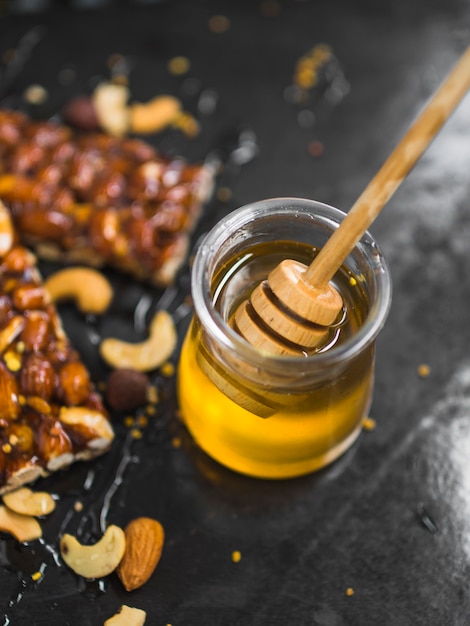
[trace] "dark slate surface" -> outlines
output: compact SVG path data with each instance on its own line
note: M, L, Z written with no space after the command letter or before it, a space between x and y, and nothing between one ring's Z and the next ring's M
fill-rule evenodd
M44 541L21 547L3 534L0 539L0 599L4 625L98 626L124 603L145 609L151 626L370 626L464 626L470 623L470 331L469 316L470 292L470 101L467 97L372 228L387 257L394 281L393 307L378 344L376 389L371 415L377 422L340 461L324 471L300 479L271 483L242 477L221 468L197 450L175 417L174 382L155 377L163 391L160 408L139 441L127 442L122 421L116 417L117 441L105 459L79 465L39 484L60 496L58 510L43 523ZM134 99L145 100L162 91L176 94L201 121L201 135L192 141L172 132L150 138L159 148L199 159L216 149L227 165L219 183L233 192L229 202L213 201L195 238L227 211L254 200L280 195L305 196L348 209L470 40L470 4L468 0L418 1L241 2L180 0L156 3L33 3L0 5L0 55L15 47L26 32L37 39L31 55L15 77L3 66L0 104L25 108L21 95L30 83L43 84L50 94L49 102L31 113L40 117L55 114L70 96L90 90L108 72L106 61L113 52L123 54L131 65L130 84ZM166 545L156 573L142 589L127 594L116 577L85 584L59 562L57 537L63 532L79 532L86 541L98 537L100 515L119 525L140 514L159 518L166 529ZM162 294L110 274L120 296L108 318L90 323L69 307L62 308L66 326L98 381L107 375L90 340L90 329L104 335L125 327L132 337L132 310L143 293L155 305ZM332 47L343 80L338 100L328 103L320 89L311 94L316 121L289 97L295 62L314 45L324 42ZM165 65L178 54L191 60L190 73L183 77L170 76ZM218 35L207 28L210 16L225 14L231 27ZM216 110L203 114L198 108L201 92L216 99ZM187 273L183 272L172 308L187 291ZM58 78L64 68L73 69L72 81L65 85ZM416 372L421 363L429 365L431 374L422 380ZM318 157L308 152L312 141L323 151ZM29 576L40 568L44 575L37 584ZM85 504L82 513L72 509L77 498ZM241 551L240 563L232 563L232 551ZM237 164L240 144L247 162Z

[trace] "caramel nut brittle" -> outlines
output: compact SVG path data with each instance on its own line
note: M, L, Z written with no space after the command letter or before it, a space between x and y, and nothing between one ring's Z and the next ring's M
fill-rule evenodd
M10 111L0 110L0 153L3 157L3 170L0 176L0 197L8 207L23 241L51 259L81 262L95 266L110 265L135 277L160 285L170 285L186 256L190 234L197 222L212 191L216 167L206 164L189 164L182 158L164 157L143 141L96 132L76 133L69 128L48 122L34 122Z
M0 494L80 459L88 459L107 450L113 438L113 431L100 398L93 386L87 370L65 335L57 312L45 294L40 276L34 263L35 258L22 248L13 247L0 262Z

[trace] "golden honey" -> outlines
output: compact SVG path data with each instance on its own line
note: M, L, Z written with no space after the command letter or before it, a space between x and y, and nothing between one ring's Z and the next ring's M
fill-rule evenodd
M304 236L310 224L310 201L300 207L295 200L296 234L308 241L274 239L288 232L281 225L289 217L284 210L281 220L270 229L271 221L265 211L261 212L259 230L242 228L243 236L225 238L221 248L210 248L216 259L205 273L207 284L198 276L193 276L193 292L204 290L205 298L195 298L195 313L182 348L178 373L178 388L180 407L185 424L199 446L215 460L236 471L259 478L287 478L312 472L334 461L350 447L361 431L362 421L370 408L373 386L375 335L368 333L371 315L376 316L376 294L369 284L377 273L369 271L370 262L357 261L343 267L334 278L335 286L343 295L344 310L326 342L315 353L297 357L274 356L260 353L241 339L230 326L231 315L242 301L248 298L253 288L284 258L293 258L308 265L325 235L322 222L320 238Z

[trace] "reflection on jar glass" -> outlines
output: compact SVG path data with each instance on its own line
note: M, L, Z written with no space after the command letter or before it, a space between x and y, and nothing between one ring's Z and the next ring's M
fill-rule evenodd
M312 472L334 461L349 448L358 436L372 400L375 341L389 310L391 294L390 276L382 255L371 235L366 233L332 280L343 297L344 308L324 344L313 353L299 356L276 356L262 352L245 342L231 326L231 316L243 300L247 299L255 286L283 259L290 258L309 264L344 217L340 210L314 201L294 198L278 198L248 205L228 215L208 234L199 249L193 266L192 290L195 312L182 349L178 375L179 402L185 424L200 447L218 462L238 472L261 478L287 478Z

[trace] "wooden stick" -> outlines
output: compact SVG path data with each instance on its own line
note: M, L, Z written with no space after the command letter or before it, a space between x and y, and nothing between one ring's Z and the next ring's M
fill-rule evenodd
M339 227L332 235L303 275L304 281L318 288L325 286L331 279L364 233L369 227L431 142L470 87L470 47L469 47L415 122L356 201Z

